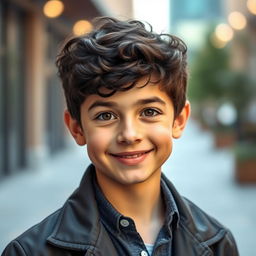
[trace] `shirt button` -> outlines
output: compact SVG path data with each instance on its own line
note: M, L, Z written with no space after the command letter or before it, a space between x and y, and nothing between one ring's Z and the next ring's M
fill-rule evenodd
M143 250L142 252L141 250L140 256L148 256L148 253L147 252Z
M129 222L128 220L124 219L123 218L120 222L121 226L124 227L128 227L130 223Z

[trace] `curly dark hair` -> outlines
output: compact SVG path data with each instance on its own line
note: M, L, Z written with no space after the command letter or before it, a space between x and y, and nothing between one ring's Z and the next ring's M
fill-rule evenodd
M141 78L146 77L148 82L152 82L151 79L152 75L158 79L154 82L161 85L161 87L169 96L173 101L175 117L180 113L185 104L186 99L187 77L187 48L184 42L175 36L168 34L158 34L153 32L151 25L148 30L143 22L135 20L121 21L114 18L106 17L99 17L94 20L94 30L87 34L70 39L64 46L57 57L56 63L64 90L68 109L72 117L80 123L80 107L88 95L97 94L103 97L107 97L112 95L118 91L125 91L131 89Z

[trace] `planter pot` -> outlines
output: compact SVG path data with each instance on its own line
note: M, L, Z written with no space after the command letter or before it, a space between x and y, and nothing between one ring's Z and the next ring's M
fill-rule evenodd
M237 182L242 183L256 183L256 159L250 159L246 160L241 160L243 161L236 160L235 173L235 177Z
M227 132L223 132L217 131L215 132L214 133L214 144L216 148L228 148L234 146L234 145L236 141L236 136L234 132L233 131Z

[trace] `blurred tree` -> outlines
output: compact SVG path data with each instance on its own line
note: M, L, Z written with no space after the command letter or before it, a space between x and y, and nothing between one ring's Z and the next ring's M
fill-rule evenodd
M245 72L230 70L230 58L229 47L222 48L218 48L214 45L214 41L212 39L213 29L210 29L207 34L204 46L200 49L193 59L191 67L191 75L189 91L189 97L195 107L197 114L200 118L205 118L205 114L203 112L207 110L208 107L214 108L215 114L211 114L211 118L216 118L216 113L219 106L225 102L231 103L235 108L237 114L237 118L235 126L237 129L238 137L243 138L241 127L245 116L244 114L253 97L253 85ZM222 127L217 119L210 122L208 120L208 124L212 125L214 129L229 129L233 127ZM206 118L210 117L206 113Z
M223 89L223 98L227 101L232 102L236 109L237 115L237 119L235 124L237 135L238 140L247 140L246 127L245 123L246 121L246 113L251 102L255 96L253 92L253 83L247 74L243 72L233 71L226 74L224 77L225 82L224 83L225 87Z
M189 91L189 97L193 105L194 111L201 122L214 131L215 138L215 145L218 145L216 141L224 140L233 134L236 141L235 152L235 176L237 181L242 182L256 182L256 125L248 119L248 114L251 104L256 98L255 82L251 80L247 70L232 70L230 67L230 56L229 47L221 48L216 48L212 39L213 30L211 29L207 34L205 44L194 57L191 66L191 77ZM224 125L219 122L219 115L217 115L218 110L223 103L229 103L235 108L236 116L233 124L228 125ZM241 40L241 38L237 37L232 40ZM221 116L222 120L226 116Z
M191 69L191 77L189 91L189 96L192 102L196 103L200 103L212 100L216 101L220 100L223 94L223 90L225 79L223 79L224 75L229 72L229 54L227 48L217 48L213 45L212 40L212 28L207 34L205 43L203 47L197 53L194 57L192 62Z

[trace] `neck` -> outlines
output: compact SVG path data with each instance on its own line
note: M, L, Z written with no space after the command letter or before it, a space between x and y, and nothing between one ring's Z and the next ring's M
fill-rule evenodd
M161 172L153 174L156 177L152 177L146 181L141 183L129 185L117 184L99 184L105 196L117 211L119 211L122 215L127 216L133 219L136 225L137 230L140 234L143 239L145 243L154 243L156 237L163 223L165 210L163 201L161 195L160 178L161 180Z

